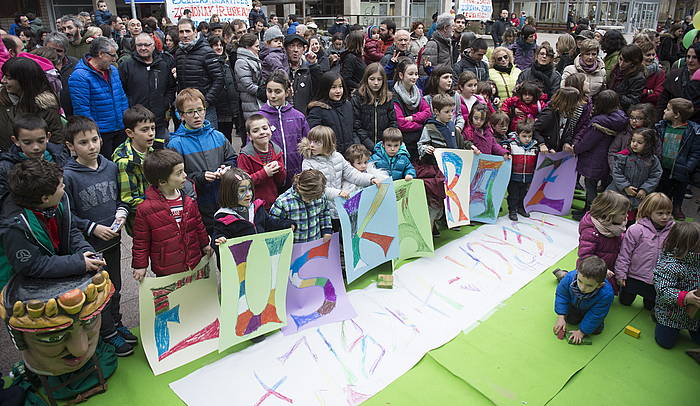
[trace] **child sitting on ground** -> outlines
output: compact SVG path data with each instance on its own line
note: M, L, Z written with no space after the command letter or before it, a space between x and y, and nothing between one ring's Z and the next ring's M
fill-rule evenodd
M581 344L584 337L593 334L600 334L604 327L604 320L610 310L614 297L613 291L609 283L606 279L607 264L600 258L594 255L580 262L578 269L567 273L557 286L555 298L555 311L557 318L552 331L561 339L565 337L567 324L579 325L579 329L572 331L569 340L572 344Z
M403 136L399 129L390 127L383 131L383 140L375 145L374 152L371 157L371 162L378 168L387 171L394 181L402 179L410 180L416 177L416 172L410 160L410 156L403 142Z
M272 217L289 220L295 224L294 235L294 242L298 243L314 241L323 238L325 242L330 240L333 233L329 206L324 196L326 189L326 178L320 170L308 169L294 176L293 186L277 198L270 211Z
M507 199L509 215L509 219L513 221L518 221L518 214L524 217L530 217L530 214L525 211L524 206L524 199L530 186L533 176L536 164L538 151L537 142L533 139L534 125L534 120L530 119L522 120L518 123L518 133L512 133L510 142L506 145L512 157L512 168L510 180L508 187L508 194Z
M388 177L387 173L383 170L376 168L375 163L370 161L370 153L364 145L360 144L352 144L346 151L344 155L345 159L356 169L361 172L370 174L379 179L382 180ZM352 183L347 180L343 180L341 190L346 190L351 194L363 188L360 187Z
M182 192L186 179L183 156L174 151L167 149L151 152L144 161L144 173L150 185L146 191L146 200L138 207L134 227L132 258L133 277L138 281L143 280L150 260L151 269L158 277L187 271L194 268L205 255L212 256L213 250L209 244L209 238L194 200Z

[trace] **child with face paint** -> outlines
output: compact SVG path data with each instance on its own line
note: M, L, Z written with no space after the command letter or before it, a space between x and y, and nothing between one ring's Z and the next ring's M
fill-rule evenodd
M213 238L216 245L224 244L227 239L271 231L294 227L293 221L286 219L271 217L265 209L263 200L254 199L254 186L253 181L247 173L238 168L231 168L224 173L221 178L219 200L220 208L214 215L215 220Z

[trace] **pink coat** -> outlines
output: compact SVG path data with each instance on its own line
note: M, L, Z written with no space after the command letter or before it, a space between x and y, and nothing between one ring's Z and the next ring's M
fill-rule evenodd
M649 284L653 284L654 269L666 238L675 221L670 220L662 230L657 230L652 221L648 218L639 218L635 224L629 227L624 236L621 247L615 266L615 279L625 279L632 278Z
M582 260L590 256L595 255L604 260L608 269L614 272L615 266L622 242L624 233L618 237L606 237L599 233L593 224L590 213L586 213L579 223L579 242L577 268L579 267Z
M502 156L508 153L508 150L499 144L494 136L491 126L487 124L482 132L477 132L471 125L467 125L464 130L463 133L465 141L470 141L478 148L481 153Z

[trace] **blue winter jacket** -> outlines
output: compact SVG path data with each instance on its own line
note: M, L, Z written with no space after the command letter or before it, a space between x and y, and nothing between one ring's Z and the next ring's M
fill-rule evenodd
M568 312L569 304L585 313L585 314L579 326L580 331L588 335L595 331L603 322L609 311L613 301L614 295L612 287L606 279L603 287L599 288L594 296L586 300L577 299L573 293L571 285L576 279L577 271L568 271L565 277L560 281L556 290L555 303L555 313L559 315L566 315Z
M69 91L73 108L73 114L89 117L97 123L100 132L111 132L124 129L122 118L124 112L128 107L128 100L123 90L117 67L110 66L109 83L104 79L103 75L88 65L86 58L82 58L76 65L68 80Z
M685 183L689 183L691 179L691 175L695 170L700 162L700 124L688 120L686 132L683 135L680 147L674 164L670 171L670 178ZM655 124L656 130L659 136L659 140L662 144L666 129L670 121L662 120Z
M392 178L394 180L404 179L406 175L410 175L415 178L417 176L414 168L410 161L410 156L403 142L398 152L394 157L389 157L384 149L383 142L380 141L375 145L373 153L370 160L374 163L376 168L386 170Z

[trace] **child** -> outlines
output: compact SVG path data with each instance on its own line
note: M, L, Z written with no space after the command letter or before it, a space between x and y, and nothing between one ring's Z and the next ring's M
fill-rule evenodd
M350 191L342 189L343 182L348 182L361 188L380 183L379 179L368 173L363 173L354 168L335 148L335 134L330 127L319 125L311 129L307 137L300 142L299 149L303 157L302 170L316 169L322 172L326 180L325 194L334 224L334 232L339 225L334 198L339 197L346 199L350 196Z
M336 146L341 158L346 149L353 143L353 125L354 121L352 104L348 99L348 92L345 91L346 88L344 80L339 73L333 72L327 72L320 78L319 88L316 99L309 104L308 117L308 124L311 129L319 125L326 126L331 128L336 137Z
M557 319L553 329L554 334L561 338L565 336L567 323L579 325L579 329L571 332L569 341L574 344L581 344L584 337L593 334L600 334L604 327L604 320L610 310L614 297L613 291L610 284L606 279L606 263L600 258L594 255L587 258L578 265L577 270L567 273L557 286L555 300L555 311L557 315Z
M628 306L633 303L637 295L642 295L645 309L650 310L654 309L656 293L653 282L654 270L662 247L674 223L671 215L672 205L671 199L661 193L655 192L647 196L640 205L637 215L637 222L630 227L625 234L615 266L615 278L620 289L619 298L621 304Z
M477 89L476 94L480 96L485 102L488 107L490 112L493 113L495 110L494 105L498 105L494 100L498 101L500 104L500 100L497 98L494 99L494 89L493 82L489 80L490 81L481 81L477 83Z
M593 103L591 99L588 95L588 84L586 80L586 75L582 73L575 73L568 76L563 82L563 86L574 88L579 91L579 101L574 113L574 117L578 116L585 126L581 126L582 131L575 133L572 139L572 146L578 142L579 142L591 119L593 108Z
M518 133L512 133L512 137L506 145L512 157L512 168L510 180L508 187L508 193L507 200L510 220L514 221L518 220L517 213L524 217L530 217L530 214L525 211L524 206L524 200L533 177L537 159L537 142L533 138L534 120L530 119L522 120L518 124Z
M488 107L484 104L479 103L474 105L469 114L469 124L464 132L464 139L470 141L477 149L483 153L502 156L506 159L510 159L508 151L499 144L493 134L493 130L488 124L488 116L489 112Z
M266 118L259 114L255 114L246 119L246 129L249 142L241 149L238 162L240 168L250 176L258 192L257 194L267 210L271 207L278 195L278 188L282 186L286 178L286 173L284 165L283 154L280 148L270 140L271 136L270 126Z
M477 103L487 104L486 102L480 95L476 94L478 85L478 82L475 74L470 71L464 71L459 75L457 89L460 95L458 110L466 121L473 106Z
M678 222L671 229L667 237L658 261L654 270L654 284L656 291L656 300L654 312L656 318L655 339L658 345L667 349L673 348L677 341L681 329L687 329L692 340L700 345L700 320L688 317L687 306L692 305L700 308L700 292L698 288L700 284L700 225L696 222Z
M500 144L504 143L508 143L510 141L509 132L510 117L504 112L500 110L497 110L489 116L489 125L493 130L493 134L496 139Z
M291 220L294 224L294 242L298 243L314 241L321 238L325 241L330 241L333 232L330 211L328 202L324 197L326 186L326 178L320 171L313 169L308 169L294 176L293 186L277 198L270 211L270 216L280 219Z
M49 142L49 136L47 123L39 115L24 113L14 117L13 124L13 136L10 138L13 144L8 151L0 154L0 203L6 198L9 192L8 181L9 172L16 163L29 159L42 159L50 162L54 162L62 168L69 156L63 146Z
M385 54L382 51L384 43L380 38L380 30L378 26L373 25L367 28L367 37L364 44L364 55L365 63L368 65L375 62L379 62Z
M629 147L616 154L616 162L612 170L612 182L609 188L627 196L633 209L637 208L646 195L655 191L661 178L662 172L661 165L655 153L657 142L656 130L647 128L634 129Z
M272 132L271 141L282 148L286 178L282 189L290 188L294 176L301 171L302 157L297 148L298 143L308 134L309 128L306 118L301 112L293 107L287 100L291 93L291 84L286 72L277 70L269 77L266 86L267 102L262 105L259 113L267 119Z
M663 119L656 124L656 130L662 142L662 152L661 161L663 172L660 184L660 191L664 192L672 199L674 207L673 212L674 218L679 221L686 220L682 208L685 191L690 180L690 176L695 170L700 159L700 124L688 120L692 115L694 111L692 102L682 98L674 98L669 101L663 115Z
M91 119L81 116L74 116L69 118L65 132L66 144L75 157L69 159L64 170L65 191L72 204L71 208L77 228L85 235L88 242L97 252L101 253L106 263L106 269L114 286L115 291L108 305L109 309L103 313L100 334L106 342L114 346L117 356L127 356L134 352L133 344L137 343L137 337L121 324L120 301L121 279L121 249L120 230L127 217L128 209L118 198L118 170L117 165L100 155L101 141L97 125Z
M504 100L501 106L501 110L505 112L511 117L510 128L511 131L516 131L518 122L523 119L529 118L536 119L546 106L547 97L534 82L527 81L520 84L514 92L514 95Z
M213 239L217 245L223 244L228 239L264 232L285 229L293 226L293 222L288 219L281 219L270 216L264 206L264 200L254 199L254 182L248 174L239 168L232 168L224 173L221 178L221 189L219 195L221 208L215 213L215 222Z
M453 73L452 69L446 66L440 66L433 70L428 79L425 89L426 94L424 98L428 104L432 109L432 98L438 94L445 94L453 98L455 106L460 102L460 95L452 90L453 78ZM465 127L467 117L459 113L462 111L455 108L451 121L458 134L461 134Z
M403 142L403 137L401 131L396 128L388 128L384 130L382 141L376 144L374 151L371 157L371 161L378 168L387 171L394 181L402 179L410 180L416 177L416 172L412 164L407 150Z
M584 114L585 106L581 104L581 94L576 88L568 87L562 87L556 92L547 106L536 118L534 132L534 137L540 146L540 152L549 153L557 152L563 150L573 154L574 139L580 139L580 134L587 129L590 121L590 115Z
M187 271L195 267L205 255L212 256L213 250L209 245L209 238L194 200L182 192L186 177L183 157L175 151L167 149L151 152L144 161L144 173L150 185L146 191L146 200L138 207L134 227L132 258L133 277L138 281L143 280L150 260L151 269L158 277Z
M21 273L28 277L37 278L60 278L98 271L106 265L103 259L96 257L93 249L85 240L73 220L68 196L64 194L63 173L56 163L38 159L31 159L20 162L13 167L8 176L10 196L3 203L3 219L0 223L0 241L3 251L3 257L0 263L0 286L5 286L13 273Z
M576 211L572 213L574 220L579 220L588 209L597 194L598 183L606 181L609 175L609 166L607 160L607 152L614 136L625 129L627 122L627 118L624 112L620 109L618 96L616 92L611 90L604 90L597 95L594 106L593 117L590 125L580 140L573 145L574 151L578 158L577 165L577 172L583 176L586 193L586 203L583 211Z
M262 4L259 0L255 0L251 3L252 7L249 13L248 20L248 27L255 27L255 23L259 20L267 21L267 19L264 12L261 8Z
M381 139L384 129L397 127L396 115L392 101L393 95L388 89L386 74L383 67L378 63L373 63L366 68L359 89L352 96L353 115L354 121L353 130L355 139L359 140L370 152Z
M262 82L265 83L272 73L278 70L289 71L289 64L288 57L283 45L284 36L277 25L273 25L265 31L263 39L265 44L260 51L260 58L262 65Z
M378 169L373 162L369 161L370 157L370 153L364 145L360 144L352 144L346 151L344 157L352 166L360 172L371 174L376 178L382 180L388 177L387 173L382 169ZM351 194L361 189L361 187L350 182L347 179L342 182L341 190L347 191Z
M105 24L109 25L112 14L109 10L105 0L98 0L97 5L97 9L94 14L95 23L98 27Z
M656 111L653 105L644 103L631 106L628 112L629 121L629 125L626 131L615 136L609 148L608 155L609 164L612 172L615 165L616 158L616 154L621 151L629 148L633 130L634 131L641 128L654 128L655 124L654 117L656 117ZM659 156L661 155L661 142L656 142L654 153Z
M128 207L128 215L126 223L126 231L132 236L133 223L138 205L142 203L145 198L145 190L148 184L143 173L143 162L147 154L153 151L153 145L155 138L155 115L149 110L141 105L136 105L124 111L123 118L127 139L116 148L112 156L112 161L117 164L119 172L119 191L120 201Z
M394 92L394 109L396 116L398 129L402 131L404 137L404 141L412 162L417 161L419 157L418 150L418 142L421 137L424 124L432 115L431 109L427 102L423 99L421 92L416 84L418 77L418 68L415 62L408 57L400 59L396 67L394 79L395 81L393 88Z
M229 142L222 133L214 129L209 122L205 120L206 108L205 98L199 90L192 88L187 88L179 92L176 98L176 107L180 113L183 120L177 131L172 134L167 148L175 150L183 156L186 174L194 182L198 197L197 204L200 210L203 221L209 233L213 231L213 214L217 209L219 181L222 172L227 167L236 166L236 154Z

